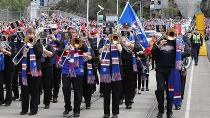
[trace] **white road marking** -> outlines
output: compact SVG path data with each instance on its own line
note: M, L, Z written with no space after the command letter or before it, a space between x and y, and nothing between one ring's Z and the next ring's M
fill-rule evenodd
M192 63L191 73L190 76L191 76L189 82L188 94L187 101L186 110L185 114L185 118L189 118L190 109L191 101L192 85L193 79L194 65L194 63Z

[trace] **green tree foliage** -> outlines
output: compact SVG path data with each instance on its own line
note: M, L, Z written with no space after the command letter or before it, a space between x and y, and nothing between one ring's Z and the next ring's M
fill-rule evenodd
M0 9L5 9L9 8L9 10L12 10L21 11L25 10L28 5L30 4L31 0L0 0Z

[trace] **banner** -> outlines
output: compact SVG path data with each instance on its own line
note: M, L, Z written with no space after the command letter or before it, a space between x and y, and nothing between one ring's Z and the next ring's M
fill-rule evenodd
M149 44L147 40L146 35L142 26L142 24L138 17L137 16L137 15L133 9L129 2L128 1L124 9L118 22L119 24L124 25L125 23L129 23L132 28L135 32L135 33L138 38L138 40L144 48L150 47L149 46Z

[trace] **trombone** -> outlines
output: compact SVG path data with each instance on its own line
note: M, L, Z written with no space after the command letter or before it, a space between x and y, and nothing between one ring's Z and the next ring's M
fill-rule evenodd
M29 35L25 37L23 46L21 48L13 58L12 60L15 65L18 65L22 59L23 59L24 55L21 56L22 53L25 48L27 48L27 49L32 46L34 46L37 42L39 38L38 39L38 35L42 32L37 33L34 37L34 35Z

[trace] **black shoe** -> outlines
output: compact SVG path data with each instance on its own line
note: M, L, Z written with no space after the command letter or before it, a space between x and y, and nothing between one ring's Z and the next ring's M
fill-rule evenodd
M175 110L180 110L181 109L181 105L175 105Z
M110 115L109 114L105 114L103 117L104 118L109 118Z
M169 113L171 114L167 114L167 118L174 118L173 113Z
M86 103L86 109L90 109L91 107L90 103Z
M58 102L57 98L53 98L53 103L57 103Z
M0 106L4 104L4 102L0 101Z
M119 105L122 105L123 104L123 100L120 100Z
M65 110L63 113L63 117L67 117L68 113L69 115L70 110Z
M22 111L21 110L20 115L26 115L28 113L23 111Z
M113 115L112 118L118 118L118 115Z
M144 88L142 88L141 91L144 91Z
M126 109L132 109L132 105L126 105Z
M15 102L15 100L19 99L19 96L15 96L12 98Z
M149 91L149 88L146 88L146 91Z
M199 63L195 63L195 66L199 65L197 64Z
M80 115L79 113L74 113L74 116L72 116L77 118L81 116Z
M45 105L44 109L49 109L50 107L50 105Z
M163 113L159 112L158 111L157 118L163 118Z
M38 113L36 112L30 112L29 115L36 115Z
M100 97L103 97L103 93L100 93Z
M138 90L138 94L141 94L141 90L139 88Z
M5 106L10 106L11 104L11 102L5 102Z

